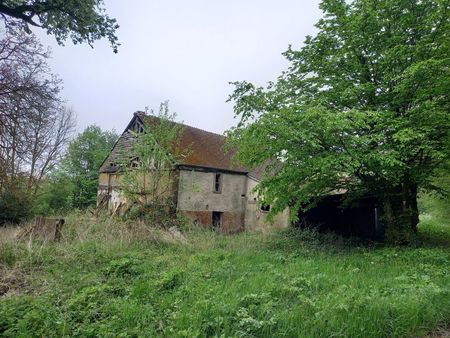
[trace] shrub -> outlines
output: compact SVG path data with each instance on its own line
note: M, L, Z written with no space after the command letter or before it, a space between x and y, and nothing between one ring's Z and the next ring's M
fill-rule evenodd
M26 190L19 184L12 184L4 188L0 193L0 224L9 223L13 223L17 224L29 218L32 214L32 206L30 198Z
M121 259L111 261L108 266L105 270L105 275L108 276L125 277L132 276L136 276L140 274L139 265L143 263L139 259L133 258L128 258L126 257Z
M33 210L35 214L44 215L52 215L69 211L73 207L72 194L73 196L74 185L70 178L63 173L57 173L50 174L41 186L33 204Z

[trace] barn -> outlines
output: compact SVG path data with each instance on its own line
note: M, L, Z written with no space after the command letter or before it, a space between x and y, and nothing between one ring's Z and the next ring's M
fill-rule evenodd
M264 229L268 227L289 227L289 210L287 209L275 216L272 223L266 219L271 206L262 205L253 190L260 181L262 169L250 170L232 164L232 152L224 150L225 137L217 134L186 125L181 125L179 140L180 145L189 149L188 155L173 166L174 176L172 181L167 183L171 187L170 192L176 205L177 210L184 215L194 223L203 226L212 226L225 233L231 233L246 230ZM142 130L143 124L150 128L158 118L141 112L136 112L110 153L104 161L99 170L98 204L105 204L111 213L126 202L121 190L121 172L118 164L121 151L131 151L133 136Z

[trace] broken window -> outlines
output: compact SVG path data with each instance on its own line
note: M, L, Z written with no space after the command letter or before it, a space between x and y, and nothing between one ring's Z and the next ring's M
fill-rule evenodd
M133 168L138 168L140 166L139 159L138 157L133 157L130 162L130 166Z
M222 220L222 212L214 211L212 213L212 224L215 229L220 228Z
M262 204L260 208L261 211L265 212L269 212L270 210L270 205L268 204Z
M214 190L212 190L216 193L221 193L222 183L222 175L218 173L216 173L214 177Z
M136 119L132 126L130 127L130 131L131 130L135 133L142 133L144 131L144 127L142 123L141 123Z
M109 163L109 166L112 167L119 167L122 165L120 164L122 163L113 161Z

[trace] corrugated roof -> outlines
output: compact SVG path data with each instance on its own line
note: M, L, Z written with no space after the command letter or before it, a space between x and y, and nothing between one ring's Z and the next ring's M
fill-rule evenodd
M261 168L251 171L242 166L236 165L232 159L235 151L225 151L225 144L226 140L225 136L206 131L201 129L178 123L177 124L182 126L181 130L179 143L180 147L189 149L187 155L179 165L223 170L246 174L249 173L249 175L259 180L262 172ZM108 157L101 166L100 172L115 172L118 168L117 163L123 150L131 148L133 139L132 134L129 129L136 118L141 122L151 128L151 124L158 123L158 118L141 112L137 112L121 136Z

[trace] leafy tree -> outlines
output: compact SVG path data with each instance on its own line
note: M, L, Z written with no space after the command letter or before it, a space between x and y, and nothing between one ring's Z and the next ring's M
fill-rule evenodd
M75 186L68 174L59 168L47 175L44 181L41 185L35 199L33 201L33 213L39 215L53 215L68 212L73 206L73 198Z
M418 223L417 196L419 188L428 189L433 187L432 176L436 169L443 165L450 155L450 97L450 25L448 0L356 0L349 3L344 0L323 0L320 6L324 14L316 26L319 32L313 37L308 36L300 50L288 49L284 54L290 62L290 67L276 81L263 89L245 81L235 83L236 88L229 100L235 100L235 113L240 119L239 125L230 131L231 145L239 147L238 160L250 166L257 166L277 157L280 162L266 168L266 177L257 189L273 207L271 212L276 213L290 205L295 219L297 209L309 207L326 194L339 189L347 189L349 198L369 193L375 196L383 204L387 238L396 244L412 239Z
M115 53L117 51L119 44L115 33L119 26L114 18L110 18L105 12L103 5L103 0L67 0L63 1L59 0L0 0L0 17L2 17L7 27L20 27L27 32L31 33L30 26L40 27L46 30L48 34L53 34L60 45L69 37L75 44L87 42L91 47L95 41L105 37L108 39Z
M26 183L26 177L16 177L8 182L8 186L0 186L0 225L7 223L19 223L29 218L32 213L32 201L25 187Z
M122 190L131 209L131 214L140 217L144 215L151 220L154 225L158 224L163 225L164 222L173 217L173 213L175 206L173 197L175 172L174 165L182 158L188 154L189 150L180 146L180 135L183 125L175 123L176 114L169 110L168 102L161 103L158 112L150 111L151 115L144 115L144 124L140 132L134 133L132 149L127 153L122 149L121 172L121 180Z
M96 203L97 190L98 186L98 170L104 159L111 150L118 136L114 131L102 131L100 127L93 125L88 127L72 141L69 145L67 154L64 159L62 165L62 170L67 173L73 186L72 206L76 208L84 208Z

